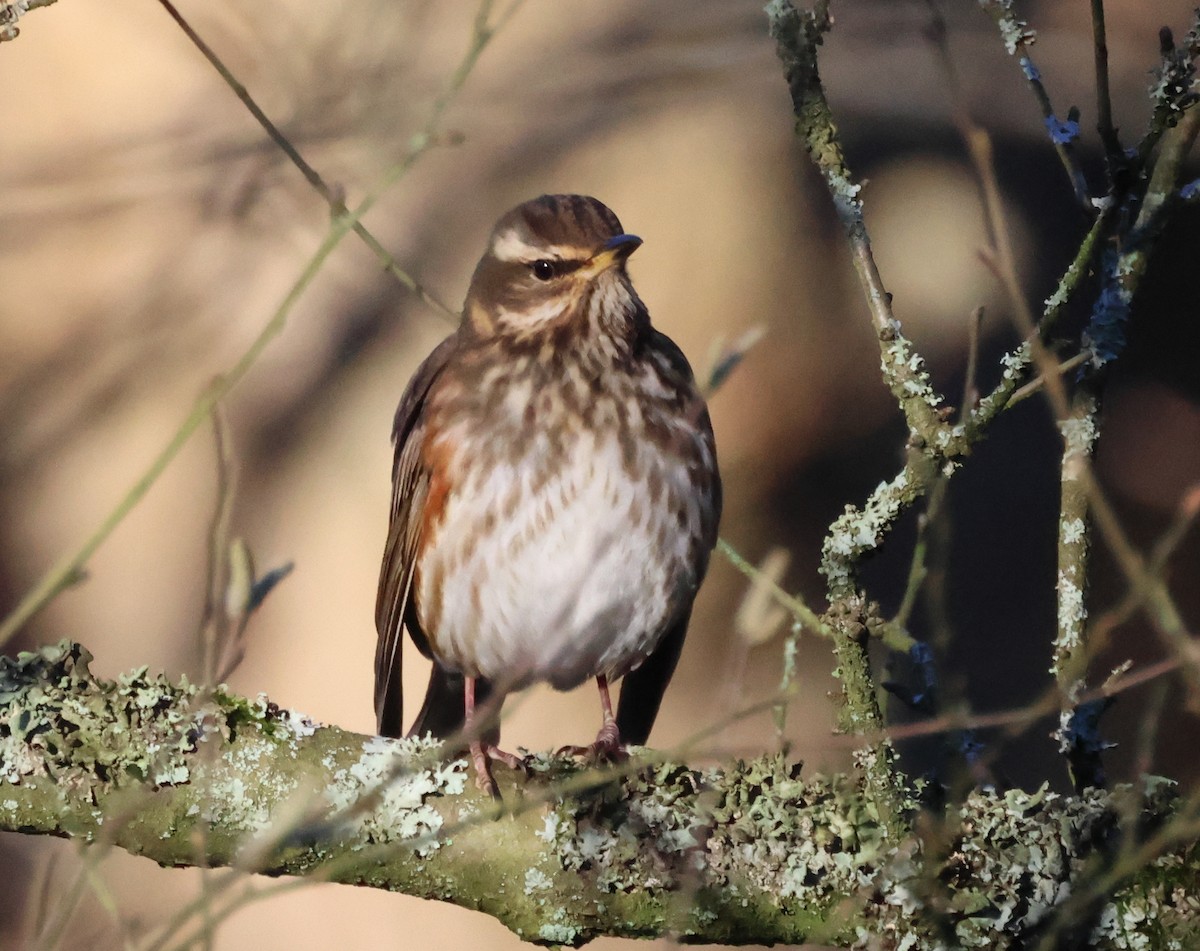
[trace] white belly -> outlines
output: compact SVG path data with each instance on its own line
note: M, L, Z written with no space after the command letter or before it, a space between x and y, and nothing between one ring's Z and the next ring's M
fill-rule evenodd
M652 651L685 594L693 593L698 582L689 566L689 548L701 531L699 506L681 463L649 446L639 448L635 466L624 466L617 440L577 433L569 453L552 452L540 434L525 449L526 459L510 458L479 478L456 487L418 567L416 604L432 648L443 664L468 675L489 677L504 689L517 689L540 680L565 690L598 673L617 678L638 664ZM548 456L562 459L562 464L548 470L544 461ZM546 481L540 487L530 484L539 469ZM435 615L428 609L434 599L443 606Z

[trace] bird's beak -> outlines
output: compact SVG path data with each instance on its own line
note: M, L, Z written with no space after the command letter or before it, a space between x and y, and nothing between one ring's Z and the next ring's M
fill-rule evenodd
M643 243L640 237L630 234L621 234L608 239L598 253L593 256L588 269L593 275L598 274L616 265L621 264Z

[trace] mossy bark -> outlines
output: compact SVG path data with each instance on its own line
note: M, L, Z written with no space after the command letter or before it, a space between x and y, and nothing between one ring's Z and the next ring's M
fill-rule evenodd
M644 937L670 934L692 943L862 943L881 938L887 947L1020 946L1073 912L1069 899L1115 868L1113 856L1128 855L1129 830L1169 829L1176 806L1169 783L1065 798L1046 792L975 792L964 802L915 824L921 832L899 842L889 835L859 780L800 776L800 767L776 757L703 769L648 759L618 775L590 773L565 760L533 756L529 779L499 771L505 806L499 810L477 792L462 761L442 762L437 746L423 741L390 741L314 724L263 699L252 701L137 671L110 682L91 675L85 649L66 643L0 662L0 829L104 841L167 865L241 866L247 870L377 887L455 903L489 913L526 940L579 946L597 935ZM1169 937L1192 947L1200 937L1197 843L1167 838L1170 843L1123 877L1121 887L1069 926L1097 947L1116 947L1132 933Z

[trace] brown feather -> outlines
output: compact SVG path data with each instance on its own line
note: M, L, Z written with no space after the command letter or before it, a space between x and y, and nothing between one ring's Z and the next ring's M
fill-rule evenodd
M395 449L390 524L381 570L376 609L377 647L375 665L375 707L379 734L398 737L403 734L402 673L402 641L411 599L413 574L420 543L424 509L430 486L430 473L420 453L425 434L420 419L422 408L431 388L445 367L457 345L457 336L451 336L442 342L420 366L408 386L397 409L393 427Z

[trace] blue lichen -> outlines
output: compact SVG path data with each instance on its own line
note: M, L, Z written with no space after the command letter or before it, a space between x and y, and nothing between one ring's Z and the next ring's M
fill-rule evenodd
M1053 115L1049 115L1044 120L1046 128L1053 143L1058 144L1068 144L1078 138L1080 131L1078 120L1070 119L1062 120Z
M1112 249L1107 249L1102 258L1103 282L1082 339L1085 347L1092 352L1091 368L1099 369L1117 358L1123 350L1126 342L1126 332L1133 296L1126 280L1129 275L1129 258Z

